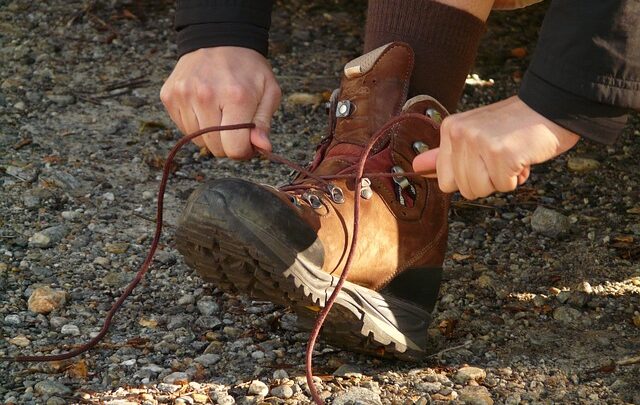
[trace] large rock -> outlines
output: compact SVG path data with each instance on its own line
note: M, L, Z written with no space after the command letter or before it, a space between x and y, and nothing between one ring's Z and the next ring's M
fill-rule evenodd
M34 290L28 300L28 309L33 312L42 314L46 314L63 306L66 301L66 293L61 290L54 290L49 287L39 287Z
M568 217L553 210L540 206L538 206L534 212L531 219L531 225L533 230L546 236L555 238L561 236L569 231L570 226L570 222Z

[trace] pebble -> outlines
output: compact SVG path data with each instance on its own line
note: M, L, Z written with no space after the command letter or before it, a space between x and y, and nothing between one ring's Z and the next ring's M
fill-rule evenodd
M270 394L276 397L284 399L291 398L294 394L293 389L288 385L280 385L271 389Z
M9 343L16 346L21 347L26 347L30 345L30 340L26 337L22 335L20 335L15 337L8 340Z
M458 400L465 404L472 405L493 405L494 403L489 392L486 387L480 386L468 386L460 390Z
M353 387L343 392L338 393L335 397L332 403L334 405L381 405L382 403L379 395L372 391L364 388L358 387Z
M455 381L461 384L465 384L472 380L479 382L483 380L486 376L486 372L482 369L477 367L466 366L459 369L456 374L454 378Z
M194 359L194 361L206 367L209 367L219 362L221 358L221 356L217 354L204 354L200 356L199 356Z
M195 303L195 299L193 295L189 294L185 294L178 299L177 304L180 305L190 305L194 303Z
M422 392L430 393L434 393L438 392L444 388L442 384L439 382L421 382L416 385L416 389Z
M59 397L53 396L46 401L46 405L65 405L68 403L67 400L64 399Z
M66 95L50 94L52 95L47 95L47 98L54 103L63 106L71 105L72 104L76 101L74 96L72 95Z
M553 313L553 318L564 323L569 324L575 324L580 320L582 316L580 311L574 308L567 306L562 306L555 309Z
M159 391L163 392L172 393L179 390L182 387L179 385L163 382L164 383L160 383L156 386Z
M163 382L169 384L184 384L188 383L189 379L188 375L184 372L173 372L163 378Z
M253 380L250 384L248 390L248 394L251 395L256 395L265 396L269 393L269 389L267 385L261 381L257 380Z
M220 309L218 304L214 300L213 302L213 297L205 296L198 301L197 304L198 311L203 315L208 316L218 313Z
M34 234L29 238L28 242L30 247L35 248L49 248L53 246L62 240L68 233L68 229L63 225L59 225L57 226L52 226Z
M61 214L62 218L71 222L75 222L79 220L80 219L82 215L80 212L74 211L63 211Z
M126 253L129 247L129 243L117 242L115 243L107 243L104 248L104 249L107 253L118 254L122 254Z
M49 287L39 287L32 292L28 300L28 309L33 312L42 314L46 314L54 310L62 307L66 301L66 292L59 290L54 290Z
M6 325L10 325L17 326L21 324L21 321L20 316L13 314L9 314L4 317L4 324Z
M273 379L276 380L282 380L290 378L286 370L282 369L277 369L279 370L275 370L273 374Z
M111 263L109 259L105 257L99 257L101 256L97 257L93 260L93 263L102 267L109 267L110 263Z
M142 194L142 198L145 200L150 200L155 197L155 192L147 190L144 190Z
M50 396L55 395L63 395L71 393L71 389L67 387L61 383L54 381L44 380L46 381L41 381L35 384L34 389L37 394L42 395Z
M542 206L538 206L531 217L531 225L533 230L546 236L556 238L565 234L569 231L570 223L569 218L566 216L553 210L546 208Z
M73 324L67 324L63 326L62 325L61 332L62 334L67 335L71 335L76 336L80 335L80 332L79 327Z
M230 405L235 404L235 400L231 395L225 394L218 396L218 397L217 401L218 405Z
M334 376L345 377L362 377L362 372L360 368L358 366L350 364L343 364L334 371L333 374Z
M597 160L581 157L570 156L567 161L567 166L571 171L579 173L583 173L595 170L599 168L600 164Z

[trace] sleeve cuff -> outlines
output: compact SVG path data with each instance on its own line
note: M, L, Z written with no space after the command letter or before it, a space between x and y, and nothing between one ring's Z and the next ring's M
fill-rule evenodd
M269 34L268 29L251 24L241 23L221 23L207 23L190 25L182 29L178 33L178 51L179 57L187 53L203 48L222 46L234 46L243 47L255 50L266 57L268 50L268 40Z
M529 69L525 75L519 91L519 97L531 108L551 121L583 137L596 142L606 144L614 144L627 123L628 116L628 109L596 102L570 93L551 84L535 74Z

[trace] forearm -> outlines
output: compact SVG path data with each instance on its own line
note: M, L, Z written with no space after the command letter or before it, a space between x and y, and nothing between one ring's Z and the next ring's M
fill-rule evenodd
M268 48L268 33L271 21L271 11L274 0L237 0L233 1L225 0L178 0L175 21L175 26L178 33L178 50L179 56L197 49L220 46L239 46L256 50L266 56Z
M623 0L602 2L579 0L556 0L551 5L544 22L534 57L519 92L520 98L537 112L559 125L592 140L603 143L614 143L625 124L629 109L640 110L640 10L640 2L633 0Z

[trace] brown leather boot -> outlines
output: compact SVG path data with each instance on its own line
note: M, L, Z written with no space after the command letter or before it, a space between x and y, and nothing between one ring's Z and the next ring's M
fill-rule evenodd
M181 218L177 234L178 249L200 276L225 290L244 292L253 297L291 306L301 320L312 321L331 293L343 269L350 245L354 223L354 179L320 181L300 174L293 183L279 190L240 179L222 179L207 183L193 193ZM446 247L449 196L440 192L436 181L417 176L388 178L376 177L362 179L358 245L348 278L322 330L322 337L336 346L373 354L406 359L421 358L427 351L427 329L440 284L442 264ZM351 174L373 135L394 117L400 117L397 123L388 127L374 146L365 166L365 173L410 171L416 154L439 145L439 120L446 115L446 110L430 97L419 96L405 102L413 64L413 51L405 43L390 43L346 64L341 88L332 95L330 133L321 143L309 169L315 176Z

